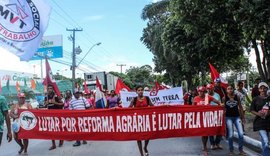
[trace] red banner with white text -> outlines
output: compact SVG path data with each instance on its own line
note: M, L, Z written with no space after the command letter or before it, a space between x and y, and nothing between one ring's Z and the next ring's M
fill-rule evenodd
M135 108L98 109L77 111L71 110L24 110L20 111L20 116L19 121L20 127L19 134L19 138L66 140L111 140L118 141L155 139L162 138L181 137L200 136L223 135L225 131L224 112L223 108L219 106L155 106L157 107Z

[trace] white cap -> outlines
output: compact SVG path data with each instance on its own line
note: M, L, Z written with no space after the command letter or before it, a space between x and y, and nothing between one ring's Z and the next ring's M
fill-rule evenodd
M262 82L260 82L258 86L259 89L261 86L266 86L264 87L268 88L270 87L266 84L268 83Z
M144 91L149 91L150 90L147 86L146 88L145 86Z

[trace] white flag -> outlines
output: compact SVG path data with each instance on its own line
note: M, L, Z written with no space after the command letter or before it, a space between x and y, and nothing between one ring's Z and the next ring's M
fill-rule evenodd
M13 53L21 58L21 60L29 60L34 54L38 48L42 39L44 33L47 27L51 10L51 7L42 0L0 0L0 47L2 47Z

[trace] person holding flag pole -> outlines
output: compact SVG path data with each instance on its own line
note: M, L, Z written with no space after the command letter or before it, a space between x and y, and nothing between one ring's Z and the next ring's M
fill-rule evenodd
M57 85L55 81L52 76L52 73L51 68L47 59L46 57L46 63L45 61L46 69L46 76L43 82L44 85L47 86L47 95L45 97L44 104L47 109L63 109L64 104L61 99L61 95ZM52 140L52 146L48 149L51 150L52 150L56 148L56 145L55 140ZM63 140L60 140L59 145L60 148L63 144Z

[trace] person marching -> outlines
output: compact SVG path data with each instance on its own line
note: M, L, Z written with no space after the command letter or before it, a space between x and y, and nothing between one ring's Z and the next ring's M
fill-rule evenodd
M5 120L7 128L7 139L9 143L12 140L11 125L10 119L8 111L9 110L7 102L5 98L5 97L0 95L0 147L1 145L3 135L4 125L4 120Z
M218 104L219 105L221 105L221 103L212 96L210 95L206 95L206 88L203 86L199 86L197 90L198 90L198 96L195 97L193 103L193 105L210 105L210 104L212 101ZM203 146L202 151L207 152L207 146L208 136L202 136L202 138L201 138Z
M63 109L64 104L63 103L60 97L57 96L53 89L53 86L49 84L47 88L47 92L48 90L47 96L46 96L44 101L45 105L45 108L46 106L48 110L51 109ZM52 140L52 146L48 149L51 150L52 150L56 148L56 145L55 140ZM63 140L60 140L59 142L59 146L60 148L63 144Z
M237 89L233 92L239 97L240 101L240 102L243 108L243 114L245 117L246 107L246 103L248 102L250 103L251 101L248 96L247 91L248 90L244 89L244 83L242 81L238 81L237 85ZM244 134L245 136L245 130L243 122L242 125Z
M69 105L69 110L85 110L91 108L91 106L88 102L83 96L82 98L82 93L79 89L75 89L74 92L74 96L70 102ZM79 140L78 140L72 145L75 147L79 146L81 145L81 141ZM87 143L84 139L83 144L87 144Z
M136 89L137 97L135 97L132 99L130 104L129 107L143 108L144 107L154 106L151 101L149 97L143 95L144 89L142 86L137 86ZM141 156L144 156L142 148L142 142L141 140L137 140L137 143ZM149 155L147 147L149 143L149 140L145 140L144 148L145 156L148 156Z
M240 153L238 154L241 155L246 155L246 154L243 150L243 133L242 122L245 123L245 118L243 113L243 109L239 98L235 93L234 95L234 89L232 85L229 85L227 88L227 93L225 97L223 97L222 101L224 102L225 106L225 115L227 130L229 149L230 150L228 154L230 156L234 155L233 138L233 124L236 127L238 135L238 143L239 147L238 148Z
M221 99L223 99L224 96L226 96L226 88L222 87L221 83L221 79L219 78L217 78L214 80L215 84L214 92L218 93Z
M252 102L250 108L251 113L255 115L255 118L253 124L253 130L255 131L259 131L259 134L261 138L262 150L262 155L265 156L269 156L270 154L269 131L270 132L270 115L269 111L270 103L270 97L266 95L267 89L270 87L264 82L260 82L258 86L260 94L252 100Z
M71 90L67 90L65 93L64 105L64 109L67 110L69 110L70 100L71 102L72 96Z
M26 154L27 154L28 145L29 141L28 139L23 139L23 140L18 138L19 126L19 119L18 110L21 109L32 109L32 108L31 104L25 102L25 94L23 93L19 93L18 96L18 104L13 105L10 112L10 115L13 119L13 125L14 139L20 147L20 150L18 152L20 155L23 151L25 155Z
M216 135L216 137L212 136L209 136L210 144L211 144L211 148L212 150L217 149L222 149L222 146L220 144L222 136L220 135ZM214 93L214 85L210 84L209 83L206 87L208 94L209 95L214 97L217 101L221 102L221 100L219 94L218 95L215 91ZM219 105L217 104L219 103L215 103L213 100L211 103L210 101L210 105L215 106Z
M118 107L122 107L121 103L121 99L116 95L114 90L112 90L110 91L110 95L111 96L107 97L107 105L108 103L107 107L110 108Z

